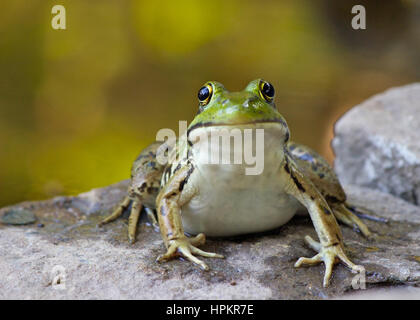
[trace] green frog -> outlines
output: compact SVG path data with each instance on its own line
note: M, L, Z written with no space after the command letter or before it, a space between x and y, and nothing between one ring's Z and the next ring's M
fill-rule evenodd
M207 82L198 92L199 105L197 114L184 135L178 139L172 151L166 142L156 142L142 151L132 166L131 179L127 196L112 214L99 224L104 224L116 219L131 205L128 227L128 239L134 243L140 212L144 209L154 226L159 228L167 251L156 260L162 262L181 256L207 270L208 266L198 257L215 258L225 258L220 254L202 251L199 246L205 244L205 236L230 236L260 232L276 228L288 222L302 206L307 209L319 240L306 236L305 241L317 254L310 258L302 257L297 260L295 267L325 263L324 287L328 286L331 277L334 264L341 261L354 272L360 272L364 267L355 264L347 257L341 232L337 220L360 231L366 237L371 236L368 228L351 210L346 201L346 196L333 170L324 158L308 147L291 141L288 125L274 104L275 92L273 85L261 78L249 83L242 92L229 92L218 81ZM237 134L245 136L248 129L252 133L263 132L263 138L253 143L247 143L244 138L243 148L251 145L251 151L263 156L263 169L250 174L245 170L250 167L243 161L213 163L205 153L209 137L225 132L232 132L233 128ZM242 149L234 147L227 151L229 156L236 156ZM163 153L173 160L167 163L158 160ZM226 146L231 147L232 139Z

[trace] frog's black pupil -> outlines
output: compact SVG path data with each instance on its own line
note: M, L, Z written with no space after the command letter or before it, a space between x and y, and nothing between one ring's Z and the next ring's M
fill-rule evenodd
M200 101L204 101L209 97L210 93L209 89L207 89L209 88L205 86L201 88L198 93L198 98Z
M274 89L274 88L270 83L266 82L263 85L262 92L263 90L264 95L265 95L270 98L274 97L275 90Z

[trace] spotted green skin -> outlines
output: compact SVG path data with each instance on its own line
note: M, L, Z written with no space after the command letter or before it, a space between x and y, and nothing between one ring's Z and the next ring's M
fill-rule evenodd
M266 101L260 93L259 85L262 79L258 79L250 82L244 90L240 92L230 92L225 89L223 85L215 81L208 82L213 86L213 94L209 103L204 106L199 106L199 112L189 126L188 130L200 126L206 125L239 124L265 122L278 122L286 124L286 122L282 115L278 112L274 103Z
M133 243L140 211L143 207L149 210L148 214L154 225L159 228L168 251L157 259L160 263L181 255L204 269L209 267L194 255L207 257L222 258L219 254L204 252L196 247L204 243L206 237L202 233L189 239L185 234L180 210L199 194L200 185L208 185L207 181L200 180L200 174L196 174L192 149L194 143L188 139L192 130L209 127L228 126L232 128L258 124L271 129L274 123L280 140L274 140L276 150L270 151L280 160L270 164L277 170L267 180L271 186L273 181L279 181L280 189L276 190L285 200L289 196L293 198L290 205L293 209L297 201L307 209L311 218L320 241L318 242L308 236L304 238L312 248L319 253L312 258L301 258L295 263L296 267L324 262L326 269L324 280L324 287L329 284L333 266L337 261L341 261L354 272L362 271L362 267L351 262L345 254L342 235L336 220L358 229L366 236L370 235L369 231L361 221L347 209L346 196L334 172L325 159L309 148L290 141L290 132L286 122L275 106L274 99L268 99L261 92L262 78L250 82L241 92L229 92L220 83L213 81L208 83L212 88L212 96L206 104L200 103L197 115L188 127L186 139L178 141L178 161L164 166L157 162L156 154L163 143L154 143L143 151L133 164L128 196L111 216L105 219L103 223L114 220L132 203L129 225L129 239ZM157 209L159 227L155 218L150 209ZM217 177L213 181L212 190L217 191L218 186ZM274 189L264 187L269 193ZM254 185L250 184L250 194ZM225 193L221 192L225 202ZM268 206L264 202L261 207Z

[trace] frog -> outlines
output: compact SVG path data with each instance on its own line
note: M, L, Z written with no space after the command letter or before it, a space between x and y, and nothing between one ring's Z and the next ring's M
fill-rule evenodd
M202 258L226 258L221 254L203 251L199 247L206 243L206 237L227 237L257 233L275 229L289 222L293 216L304 209L309 215L316 232L318 241L307 235L303 238L308 246L317 253L312 257L301 257L293 264L296 268L324 263L325 267L323 286L328 288L335 264L342 262L353 274L363 271L365 267L353 263L347 255L342 233L338 222L353 228L367 238L372 237L369 229L356 214L347 200L346 194L330 164L319 154L309 147L292 141L288 123L275 105L275 87L267 80L257 79L250 82L242 91L230 92L218 81L208 81L198 90L198 109L196 115L183 136L178 138L171 151L168 142L156 141L142 151L133 163L127 195L114 211L98 225L104 225L118 218L129 208L128 229L128 241L134 244L140 213L145 211L152 225L160 232L167 251L155 259L161 263L180 256L205 270L210 269ZM203 154L203 144L210 135L233 129L242 134L247 130L263 132L264 164L262 172L255 174L246 174L246 163L210 163ZM174 160L165 162L158 159L162 154L171 155Z

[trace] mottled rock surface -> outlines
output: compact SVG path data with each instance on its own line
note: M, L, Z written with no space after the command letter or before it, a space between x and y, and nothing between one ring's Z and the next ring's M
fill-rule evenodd
M390 89L369 99L347 112L335 125L335 136L332 143L336 157L334 165L341 182L345 184L354 184L383 191L397 196L420 206L420 82L415 84Z
M178 259L164 264L157 264L154 259L165 250L159 234L148 224L145 216L140 224L136 243L130 246L127 241L127 216L101 228L96 227L96 223L112 211L113 207L125 196L127 180L109 187L93 190L75 197L61 197L46 201L21 203L13 207L29 210L37 216L36 224L22 226L0 225L0 299L35 299L257 299L310 299L337 298L353 293L374 294L379 289L388 293L391 288L409 288L408 295L420 297L419 290L413 287L420 286L420 208L388 194L353 186L346 186L351 202L359 204L390 220L388 224L371 221L366 221L377 239L368 241L348 227L342 227L349 255L355 262L366 266L366 290L353 290L351 285L354 275L341 264L336 267L330 287L326 289L322 287L324 265L297 269L292 266L300 256L311 256L315 254L302 240L305 235L317 236L308 217L296 217L286 225L269 233L226 239L208 239L203 249L224 254L227 259L206 259L211 271L202 271L189 263ZM0 210L0 217L8 211L11 207Z

